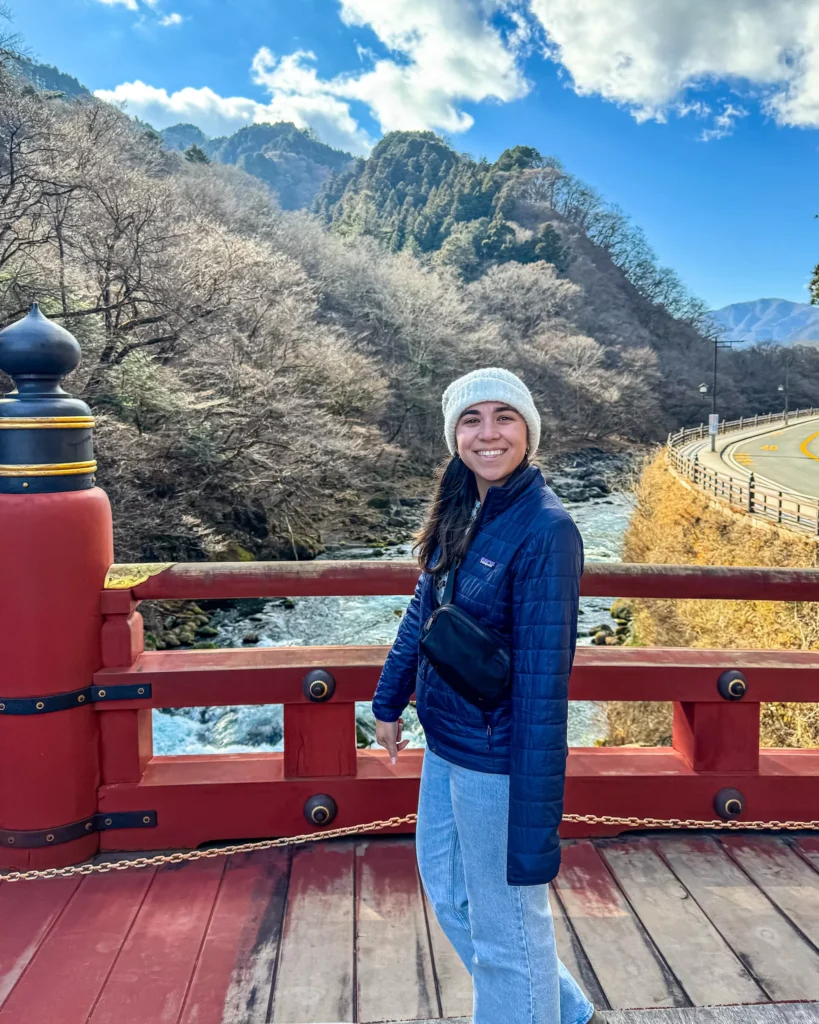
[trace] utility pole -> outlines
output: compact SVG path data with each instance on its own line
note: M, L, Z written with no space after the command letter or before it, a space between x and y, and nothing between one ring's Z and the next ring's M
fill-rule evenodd
M786 349L784 356L785 372L785 382L784 387L780 384L778 388L778 392L784 392L785 405L784 414L784 420L785 426L788 426L789 420L789 370L791 361L788 357Z

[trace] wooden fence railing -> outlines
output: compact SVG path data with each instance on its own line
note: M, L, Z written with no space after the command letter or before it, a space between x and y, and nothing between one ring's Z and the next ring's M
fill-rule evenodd
M716 470L701 463L697 458L686 455L681 449L692 441L708 436L707 425L701 423L698 427L686 428L668 436L667 451L671 465L680 474L708 493L734 507L797 531L819 536L819 499L784 488L752 472L745 475L736 475ZM770 413L760 416L748 417L721 423L719 433L724 434L784 422L784 413ZM812 408L789 413L788 422L818 416L819 410Z
M101 742L100 812L109 815L147 810L156 815L155 829L102 832L102 849L181 848L213 840L296 834L308 827L344 826L411 812L416 807L422 750L406 749L393 767L381 749L356 749L355 701L370 701L388 646L297 647L227 650L143 652L139 602L144 599L411 594L418 572L413 562L327 562L304 563L178 564L131 589L103 591L103 665L93 683L110 694L120 687L143 688L138 699L97 702ZM724 805L726 790L738 790L746 817L797 819L819 804L819 750L759 750L760 702L819 700L819 652L747 651L580 647L568 693L571 700L674 701L673 746L664 748L577 748L569 751L565 809L569 812L667 818L712 818ZM776 600L819 600L819 570L588 564L581 582L583 595ZM201 756L152 756L151 709L233 704L283 704L284 753ZM571 825L565 835L614 833L622 829ZM330 695L319 685L311 699L309 675L319 669ZM317 819L310 817L316 807L330 808Z

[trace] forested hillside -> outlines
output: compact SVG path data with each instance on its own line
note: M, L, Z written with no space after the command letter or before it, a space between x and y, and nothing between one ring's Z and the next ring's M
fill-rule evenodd
M672 276L658 269L627 220L534 151L512 151L494 165L477 164L426 135L389 136L332 201L339 179L329 182L320 200L336 231L306 211L284 212L266 183L224 163L193 161L163 146L156 132L90 97L61 98L23 86L18 75L0 69L0 324L14 321L36 300L80 339L84 361L67 386L90 403L98 419L99 480L114 502L118 560L310 556L318 548L323 523L340 533L367 528L379 490L395 495L427 475L444 453L439 399L446 384L469 368L500 363L525 377L544 417L543 455L596 443L661 440L667 430L699 419L704 411L696 389L710 365L711 346L695 330L696 311ZM774 406L776 352L743 353L742 380L726 359L722 387L727 416ZM402 244L377 234L389 219L367 204L361 174L380 182L391 159L396 195L403 194ZM428 208L459 174L470 187L451 191L450 227L430 223L442 244L417 251L407 239L420 231L406 203ZM480 252L481 273L445 258L448 240L471 224L477 236L486 220L484 239L499 240L493 256ZM802 369L793 402L819 402L819 352ZM441 162L434 179L414 164L416 142ZM533 239L560 247L561 259L530 258ZM354 196L364 219L358 224L351 213Z

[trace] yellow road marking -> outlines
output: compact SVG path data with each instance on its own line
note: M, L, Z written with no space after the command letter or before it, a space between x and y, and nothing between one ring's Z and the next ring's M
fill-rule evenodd
M800 446L800 450L804 455L817 461L819 461L819 456L809 451L807 447L809 443L819 436L819 431L817 431L802 442Z
M779 445L773 445L768 444L760 446L761 450L774 451L778 450Z

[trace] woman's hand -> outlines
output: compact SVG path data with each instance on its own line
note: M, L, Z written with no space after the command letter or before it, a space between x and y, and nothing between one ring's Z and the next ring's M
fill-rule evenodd
M403 719L399 718L396 722L385 722L377 720L376 725L376 744L385 747L390 755L391 763L395 764L397 760L397 754L407 746L410 740L401 740Z

